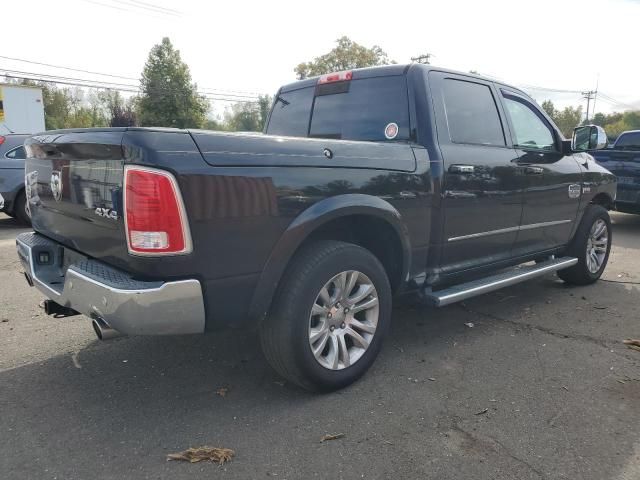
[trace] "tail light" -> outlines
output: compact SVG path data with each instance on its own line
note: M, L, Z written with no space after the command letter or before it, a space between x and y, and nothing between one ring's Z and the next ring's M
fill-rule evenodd
M186 254L192 252L192 246L188 222L181 195L176 180L170 172L135 166L125 166L124 192L125 226L129 253L136 255L171 255Z
M319 77L318 81L318 85L337 82L344 81L351 81L353 76L352 71L341 71L343 72L338 72L325 75Z
M5 137L0 135L0 145L2 145L4 143L5 139Z

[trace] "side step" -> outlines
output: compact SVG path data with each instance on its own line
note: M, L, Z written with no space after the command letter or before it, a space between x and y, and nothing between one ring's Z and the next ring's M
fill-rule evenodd
M563 257L555 259L551 259L534 265L517 268L502 273L457 285L438 291L431 291L427 290L424 292L425 300L435 306L444 306L505 287L512 285L555 271L570 267L577 263L579 259L572 257Z

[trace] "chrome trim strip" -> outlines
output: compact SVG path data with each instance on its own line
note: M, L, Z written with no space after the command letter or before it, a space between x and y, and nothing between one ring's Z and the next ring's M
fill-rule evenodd
M63 289L58 293L36 277L32 247L18 238L16 241L21 262L37 289L47 297L66 307L71 308L91 318L100 318L113 329L125 334L134 335L158 335L203 333L205 329L205 313L202 289L199 280L193 279L166 282L159 286L139 289L121 289L100 282L83 274L71 265L66 271Z
M565 257L557 259L549 260L539 264L522 268L520 271L513 272L509 272L455 286L439 292L433 292L427 295L435 306L444 306L476 296L509 286L555 271L570 267L578 263L578 259L574 257Z
M569 223L573 221L569 219L567 220L562 220L529 224L521 226L513 227L483 232L449 238L447 242L452 242L482 237L486 236L495 235L539 228Z

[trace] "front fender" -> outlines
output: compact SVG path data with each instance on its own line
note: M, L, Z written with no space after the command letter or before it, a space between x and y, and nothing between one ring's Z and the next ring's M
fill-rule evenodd
M375 217L383 220L393 227L401 242L403 255L402 276L403 281L407 281L411 256L411 252L408 231L397 209L384 199L374 196L362 194L345 194L330 197L318 202L305 210L291 222L272 250L258 281L249 310L249 316L251 320L261 321L267 314L278 285L287 266L300 245L308 238L310 234L323 225L338 218L353 215L366 215Z

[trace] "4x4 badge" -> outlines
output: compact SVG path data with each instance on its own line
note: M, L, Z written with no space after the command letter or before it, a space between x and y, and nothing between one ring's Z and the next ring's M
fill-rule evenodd
M574 198L579 198L581 194L581 186L578 184L570 184L568 188L568 194L569 198L576 199Z

